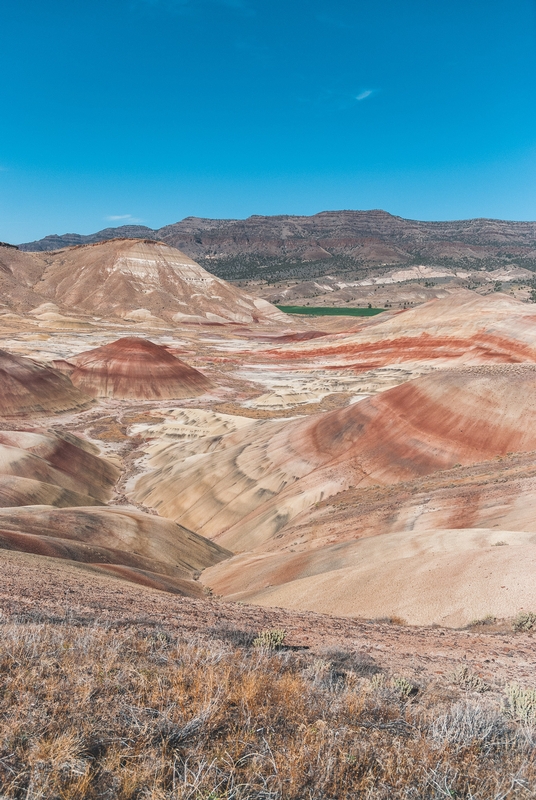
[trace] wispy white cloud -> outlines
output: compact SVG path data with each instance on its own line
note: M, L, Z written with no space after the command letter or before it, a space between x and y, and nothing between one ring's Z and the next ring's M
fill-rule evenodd
M139 223L143 221L142 219L136 218L129 214L124 214L122 215L109 215L104 218L108 221L125 221L131 223Z
M222 7L246 16L252 16L256 13L251 4L250 0L138 0L138 5L143 5L148 6L154 9L159 8L163 8L174 13L191 16L199 12L203 13L207 7Z
M375 90L369 89L361 91L358 95L354 96L356 100L360 102L367 99L368 98L375 94Z
M347 30L351 29L354 25L349 24L347 20L325 13L317 13L315 16L316 21L322 25L326 25L343 30Z

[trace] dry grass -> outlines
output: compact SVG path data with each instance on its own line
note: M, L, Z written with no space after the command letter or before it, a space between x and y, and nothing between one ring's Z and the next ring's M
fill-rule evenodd
M347 798L516 798L533 797L536 783L536 748L531 727L503 709L501 697L470 695L443 700L423 687L410 687L404 677L380 679L381 673L368 655L328 650L320 654L252 647L252 634L231 630L213 631L213 640L187 641L153 628L96 625L92 627L20 619L0 624L0 798L73 800L83 798L225 800L343 800Z

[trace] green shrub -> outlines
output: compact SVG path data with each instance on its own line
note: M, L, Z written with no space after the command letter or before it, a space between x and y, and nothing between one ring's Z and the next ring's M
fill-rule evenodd
M516 684L510 684L505 687L505 692L507 700L505 708L506 712L515 719L523 722L527 722L536 720L536 689L525 689Z
M514 630L519 631L527 631L533 629L536 625L536 615L532 612L521 612L516 617L513 622L513 626Z
M254 647L263 648L269 650L276 650L281 648L284 642L286 635L286 631L282 629L272 629L270 630L263 631L254 639L253 644Z

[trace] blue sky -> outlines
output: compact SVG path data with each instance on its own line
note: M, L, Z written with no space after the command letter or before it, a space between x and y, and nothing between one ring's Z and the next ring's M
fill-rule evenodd
M394 214L417 219L450 219L482 216L536 220L536 0L376 0L372 2L329 0L113 0L19 0L2 4L0 60L0 240L17 242L68 231L84 233L137 220L155 228L187 216L246 217L252 214L311 214L322 210L382 208Z

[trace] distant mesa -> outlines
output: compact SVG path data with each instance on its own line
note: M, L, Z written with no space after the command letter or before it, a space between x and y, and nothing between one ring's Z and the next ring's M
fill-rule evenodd
M0 415L7 417L20 417L38 414L60 413L72 410L80 410L89 406L93 399L72 384L68 377L53 369L26 358L0 350Z
M220 276L233 279L246 277L263 261L263 278L281 277L281 270L290 267L296 273L297 262L303 262L296 274L309 275L316 273L306 263L327 261L330 273L337 266L346 273L350 263L362 268L402 265L412 266L416 263L444 264L480 270L483 265L502 268L506 265L527 266L533 270L536 260L536 222L522 222L482 219L435 222L404 219L381 210L341 210L321 212L311 216L267 216L253 215L246 219L208 219L189 217L156 230L140 226L125 226L103 230L87 236L72 234L53 236L20 245L21 250L45 251L78 244L101 241L117 236L140 237L159 240L178 248L193 259L205 259Z
M86 394L95 397L111 397L119 399L177 399L197 396L210 389L213 385L207 377L178 358L170 354L165 348L145 339L136 337L127 337L83 353L72 359L74 368L70 376L72 383Z

